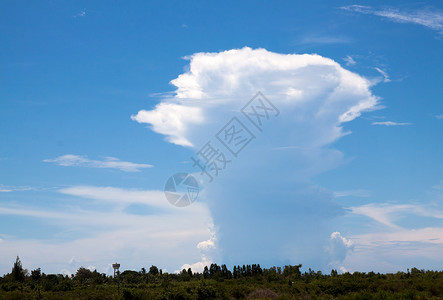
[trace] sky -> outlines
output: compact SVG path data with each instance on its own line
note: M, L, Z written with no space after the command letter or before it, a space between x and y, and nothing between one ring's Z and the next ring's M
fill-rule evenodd
M411 268L443 270L443 98L443 5L437 1L133 1L125 3L114 1L1 1L0 12L0 275L10 272L17 255L29 271L41 267L44 273L73 274L81 266L112 275L112 263L119 262L122 270L137 270L155 265L169 273L190 267L197 272L213 262L229 266L258 263L263 267L303 264L302 269L347 272L398 272ZM191 195L187 185L178 185L186 177L199 186L183 205L172 205L166 193L175 181L178 195Z

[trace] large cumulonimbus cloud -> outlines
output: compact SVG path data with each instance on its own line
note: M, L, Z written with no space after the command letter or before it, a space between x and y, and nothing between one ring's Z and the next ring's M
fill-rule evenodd
M152 111L141 110L131 118L137 122L149 124L152 130L165 136L167 141L198 150L234 116L242 117L239 111L258 91L262 92L280 111L279 116L265 123L263 132L258 131L246 120L242 119L256 137L230 164L214 182L205 186L204 200L209 203L217 231L218 247L225 262L233 264L247 261L272 264L276 263L299 262L319 267L326 266L331 259L326 250L331 233L337 231L330 227L330 219L343 213L343 209L332 201L334 194L314 184L311 179L315 175L334 168L342 162L343 154L338 150L332 148L331 144L348 133L342 125L360 116L362 112L375 109L379 99L371 93L369 80L343 68L336 61L314 54L280 54L261 49L244 48L215 53L196 53L186 58L190 61L188 70L170 82L176 87L174 96L163 99Z
M215 127L234 111L238 111L253 95L260 91L285 113L286 121L295 126L299 124L308 124L312 128L310 132L321 128L321 132L311 136L309 145L321 146L331 143L343 134L339 125L344 122L353 120L366 110L374 109L378 99L372 95L369 89L371 83L366 79L343 68L333 60L314 54L281 54L270 52L264 49L252 49L246 47L217 53L197 53L186 58L190 60L189 71L170 82L176 87L175 96L164 100L151 111L141 110L131 118L137 122L150 124L155 132L165 135L169 141L178 145L188 146L195 145L201 136L208 132L208 126L215 125ZM281 136L287 139L287 134Z

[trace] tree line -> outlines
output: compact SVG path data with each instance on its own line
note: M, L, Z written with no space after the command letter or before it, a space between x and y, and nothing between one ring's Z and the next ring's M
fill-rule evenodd
M261 298L302 299L319 297L329 299L437 299L443 296L443 272L420 270L416 268L395 274L365 273L359 272L339 274L334 268L327 274L309 269L305 272L301 272L302 264L280 267L263 268L258 264L235 265L231 270L224 264L220 265L214 263L205 267L203 272L194 272L191 268L185 269L178 273L166 273L153 264L148 270L142 267L140 271L126 270L114 277L81 266L73 275L46 274L39 268L29 271L24 269L18 256L10 273L0 277L0 299L3 299L2 295L7 295L5 299L94 299L94 295L99 299L224 299ZM364 294L364 298L357 298Z

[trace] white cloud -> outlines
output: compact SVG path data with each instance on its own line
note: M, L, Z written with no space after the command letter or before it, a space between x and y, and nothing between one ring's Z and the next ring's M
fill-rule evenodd
M441 180L439 184L433 186L432 188L434 189L443 191L443 180Z
M90 265L86 268L89 269L91 271L97 270L96 269L96 267L92 265Z
M0 205L0 215L18 216L37 219L52 226L57 232L54 236L39 240L9 236L2 236L3 240L0 249L0 256L6 261L12 261L18 253L27 269L43 267L45 273L56 272L73 273L81 266L93 266L100 272L110 271L109 264L117 261L122 264L122 269L137 269L155 264L160 267L175 269L186 261L196 261L202 258L202 250L195 247L202 241L215 240L211 214L205 204L197 202L185 209L176 208L168 203L161 191L146 191L128 190L112 187L76 187L60 190L60 195L76 196L75 202L65 201L49 210L30 206L6 204ZM127 213L124 207L136 204L144 204L153 208L152 213L140 214ZM7 272L10 267L0 263L0 272ZM90 200L96 201L96 206L89 205Z
M411 209L411 205L386 205L368 204L363 206L351 207L349 208L352 213L366 216L370 218L387 226L395 228L399 228L399 226L395 225L393 221L397 212Z
M356 64L356 61L349 55L347 55L343 60L345 61L347 66L351 66Z
M72 17L76 18L81 17L79 18L86 16L86 10L82 10L77 14Z
M299 44L344 44L351 43L351 41L348 37L340 36L315 35L314 33L314 35L306 36L299 41Z
M63 155L53 159L46 159L42 161L47 162L51 162L61 166L87 167L90 168L103 168L118 169L122 171L129 172L138 172L145 168L150 168L154 166L147 164L139 164L125 161L121 161L117 158L113 157L105 157L103 161L97 160L93 160L89 159L85 156L81 156L77 155L67 154L68 155Z
M400 228L398 225L394 224L396 219L398 219L398 217L407 213L422 216L430 217L439 219L443 219L443 213L441 212L433 206L429 206L408 204L376 204L372 203L361 206L353 207L349 208L352 213L357 214L364 215L373 219L381 223L390 227L396 228Z
M365 14L369 14L378 16L383 17L396 22L401 23L411 23L421 25L428 28L433 29L443 35L443 11L436 8L429 9L425 9L410 11L402 11L398 9L394 8L390 8L376 9L369 6L355 5L340 7L345 10Z
M438 119L443 119L443 115L436 115L435 117Z
M361 271L391 272L405 269L405 265L411 267L413 266L426 269L432 269L436 265L440 265L443 261L441 255L443 248L443 228L439 227L405 228L399 225L401 220L405 220L409 217L419 216L428 219L443 220L443 211L441 207L438 203L430 204L392 204L384 203L378 204L373 203L350 208L351 214L365 215L383 226L375 228L373 223L367 224L371 229L369 233L360 233L349 236L353 241L354 251L348 254L342 264L347 267ZM409 227L414 224L408 222ZM409 265L412 261L415 265Z
M330 236L330 241L329 246L327 250L330 255L331 259L330 265L336 265L341 263L346 257L348 253L352 251L353 247L353 242L350 240L342 236L340 232L333 232Z
M389 78L388 74L383 70L377 67L373 68L378 71L383 77L383 82L385 82L386 83L392 81Z
M166 200L165 202L164 192L153 190L134 190L111 187L83 186L73 186L75 187L66 188L59 190L60 193L84 198L107 202L117 206L118 207L126 206L130 204L144 204L169 210L173 208Z
M0 192L10 192L23 191L27 191L34 190L34 188L26 186L7 186L0 184Z
M172 143L184 146L193 146L192 143L185 138L188 128L187 123L199 125L203 123L204 119L200 107L193 107L171 103L161 103L152 111L141 110L135 115L131 116L131 119L136 121L139 123L145 123L152 124L152 130L154 131L168 136L167 140ZM198 94L195 91L190 91L191 95L193 93Z
M175 271L176 273L182 271L180 270L191 268L193 272L203 272L204 267L210 265L218 255L217 254L217 249L216 245L217 241L214 225L212 223L207 227L210 234L210 238L201 242L197 243L197 249L199 249L201 258L200 261L190 264L183 264L180 269Z
M203 242L198 243L197 248L200 249L210 249L215 247L214 240L212 239L208 239L210 240L201 241Z
M376 246L381 244L392 243L397 243L406 242L410 243L417 242L443 245L443 228L439 228L425 227L427 228L415 229L400 229L395 231L381 232L377 232L352 236L359 240L358 244L361 246ZM417 248L416 251L420 251Z
M211 234L211 238L207 240L200 242L197 244L197 248L203 250L208 250L213 249L216 247L215 242L216 244L216 240L215 233L212 232Z
M395 272L399 270L404 270L408 267L416 267L422 269L435 269L435 265L441 265L443 261L441 254L443 250L443 228L439 227L425 227L427 228L411 229L400 228L389 230L384 230L376 232L357 234L350 236L354 242L354 250L346 258L343 262L345 267L361 271L390 272Z
M335 198L344 197L370 197L371 195L370 191L363 189L354 189L356 190L351 190L337 191L333 193L333 194Z
M246 47L214 53L197 53L187 57L189 64L185 72L170 82L175 86L175 95L165 96L155 108L149 111L143 110L131 118L137 121L150 124L153 131L163 134L169 142L184 146L194 146L196 150L207 143L234 115L242 120L257 136L239 156L211 185L203 183L203 191L211 200L209 204L221 238L217 242L222 253L230 253L222 260L228 264L241 263L246 260L272 261L276 263L284 260L312 262L313 267L329 263L328 258L324 257L324 249L329 242L325 237L331 233L327 225L307 231L303 226L309 217L309 222L327 224L332 217L344 213L338 204L332 202L333 195L309 182L313 176L336 167L342 163L344 155L330 144L348 134L343 128L343 123L352 121L363 113L377 108L378 98L371 93L372 82L363 77L346 69L331 59L314 54L280 54L261 49L253 49ZM280 110L280 115L268 122L261 135L239 111L259 91ZM212 245L211 239L203 239L198 248L204 248ZM189 264L204 261L201 257L195 260L188 260ZM194 114L184 113L194 108ZM312 244L319 246L312 251ZM275 232L286 232L276 236ZM287 227L295 229L287 232ZM291 211L291 215L283 213Z
M175 273L182 272L180 271L184 269L186 270L190 267L193 272L197 272L202 273L204 269L205 266L209 266L208 267L214 262L210 259L209 259L205 256L203 256L201 261L199 261L195 263L189 264L185 264L181 266L180 270L176 270Z
M309 143L319 146L327 144L344 135L339 124L356 119L362 112L374 109L378 100L369 90L371 84L369 80L342 68L339 64L330 59L313 54L281 54L270 52L264 49L253 49L247 47L216 53L197 53L185 58L190 60L189 70L170 82L176 87L175 97L170 97L164 100L151 111L142 110L130 118L138 122L151 124L154 131L166 136L168 141L175 144L185 146L200 145L221 126L234 111L238 111L259 90L277 106L285 110L285 114L280 114L279 119L284 118L289 127L307 129L306 136L310 135L312 141L304 141L304 147L310 147ZM283 134L280 140L287 143L288 137Z
M393 126L402 126L413 125L410 123L404 123L389 121L382 121L380 122L374 122L370 124L375 125Z

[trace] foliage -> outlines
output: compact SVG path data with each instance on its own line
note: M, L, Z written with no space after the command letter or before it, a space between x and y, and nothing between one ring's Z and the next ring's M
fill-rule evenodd
M203 273L193 272L189 267L176 274L163 273L157 266L151 266L148 273L143 267L139 272L129 270L123 271L117 279L82 267L71 277L59 274L43 274L40 268L33 270L28 274L17 257L11 272L0 278L0 299L168 299L325 299L443 299L443 271L427 271L414 268L406 272L398 272L394 274L364 273L359 272L338 274L337 270L332 270L330 274L323 274L310 269L302 274L301 269L302 265L263 268L258 264L235 266L230 270L224 265L211 264L204 269Z
M11 274L12 277L15 281L22 282L25 280L25 271L22 267L21 261L20 260L18 256L17 255L16 261L13 266Z

